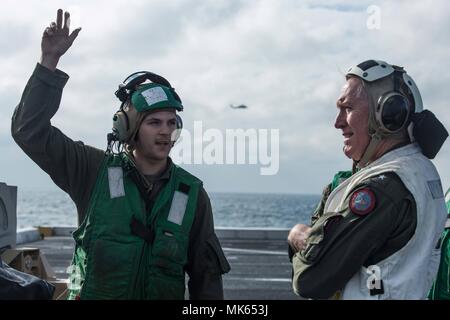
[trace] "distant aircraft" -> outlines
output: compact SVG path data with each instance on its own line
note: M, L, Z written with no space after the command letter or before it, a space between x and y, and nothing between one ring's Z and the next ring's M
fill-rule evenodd
M246 105L242 104L235 106L232 104L230 104L230 107L234 109L247 109L248 107Z

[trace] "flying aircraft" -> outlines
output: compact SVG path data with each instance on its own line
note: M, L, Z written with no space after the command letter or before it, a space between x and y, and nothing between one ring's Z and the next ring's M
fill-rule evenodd
M230 108L237 109L246 109L248 108L247 105L242 104L238 105L234 106L236 105L230 104Z

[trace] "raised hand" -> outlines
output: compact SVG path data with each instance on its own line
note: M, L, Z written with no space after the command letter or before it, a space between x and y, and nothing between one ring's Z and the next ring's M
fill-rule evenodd
M41 44L41 50L42 54L40 63L44 66L53 71L54 71L61 56L69 49L80 32L81 28L78 28L69 33L70 29L70 12L64 12L64 24L63 21L63 10L58 8L56 23L52 22L49 27L46 28L43 34Z

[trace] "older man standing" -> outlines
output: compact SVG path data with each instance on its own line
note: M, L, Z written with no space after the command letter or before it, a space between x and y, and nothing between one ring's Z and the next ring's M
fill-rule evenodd
M334 188L324 205L323 212L310 227L303 225L296 225L289 236L289 243L296 253L293 257L293 288L296 293L306 298L325 299L330 298L353 299L424 299L431 286L439 265L440 236L445 225L446 213L444 198L440 178L434 166L428 158L434 158L448 135L440 122L427 110L423 111L421 97L417 86L403 68L380 61L369 60L350 68L346 76L347 81L337 102L338 112L334 127L341 130L344 137L344 152L358 167L357 172Z

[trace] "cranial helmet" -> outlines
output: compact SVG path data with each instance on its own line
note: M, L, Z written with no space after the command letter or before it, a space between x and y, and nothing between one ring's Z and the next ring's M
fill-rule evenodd
M369 97L369 133L379 132L384 137L396 134L407 128L414 113L420 113L423 109L422 101L420 93L414 81L406 72L402 67L391 65L383 61L367 60L349 69L346 75L347 77L354 76L358 77L363 80L363 84Z
M434 158L448 135L445 129L431 112L423 109L422 99L418 88L414 81L401 66L391 65L381 60L367 60L349 69L346 74L346 78L354 76L360 78L368 96L369 102L369 133L371 140L359 162L364 164L370 160L374 153L378 144L382 139L398 137L399 138L409 136L410 141L418 141L423 153L430 158ZM434 132L434 142L430 136L430 132Z
M119 142L129 144L130 140L136 136L137 130L145 115L154 110L174 109L178 111L183 111L183 106L181 100L175 90L165 78L150 72L144 71L134 73L126 78L115 93L116 96L122 103L119 109L113 116L113 135L111 139ZM172 137L173 141L177 139L182 128L182 118L177 115L177 135ZM149 79L150 83L143 83Z

